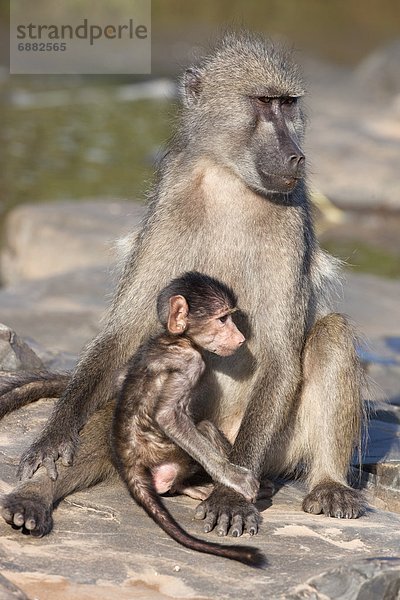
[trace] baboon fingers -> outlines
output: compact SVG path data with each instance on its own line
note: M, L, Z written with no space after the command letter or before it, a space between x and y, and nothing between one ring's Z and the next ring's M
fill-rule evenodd
M225 488L213 492L208 499L202 502L197 508L195 512L195 519L204 520L203 530L207 533L214 529L218 535L223 536L230 534L234 537L239 537L244 531L254 536L258 531L261 520L261 516L254 505L244 500L243 496Z
M41 537L51 531L53 523L52 518L52 507L46 504L40 497L33 494L28 497L22 493L17 491L5 496L1 502L1 515L7 523L23 530L36 537Z
M58 476L58 474L54 458L52 457L45 457L42 463L43 465L46 470L49 477L52 481L56 481Z

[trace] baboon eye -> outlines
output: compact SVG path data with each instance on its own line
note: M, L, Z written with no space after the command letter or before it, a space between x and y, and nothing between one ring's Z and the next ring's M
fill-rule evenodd
M293 97L287 96L289 97L282 97L280 100L281 106L282 104L289 105L293 105L297 103L297 97Z
M259 101L264 104L269 104L271 102L271 98L266 96L260 96L262 97L257 97L258 101Z
M224 315L218 318L218 319L221 323L225 323L227 321L228 317L228 315Z

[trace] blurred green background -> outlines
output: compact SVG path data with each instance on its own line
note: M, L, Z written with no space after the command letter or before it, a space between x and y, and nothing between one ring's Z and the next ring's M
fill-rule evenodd
M172 98L132 101L117 101L118 89L145 79L138 76L8 76L8 2L1 2L0 7L0 101L1 118L0 137L1 150L0 167L0 219L18 203L100 197L142 199L151 179L154 158L168 137L175 108ZM200 2L189 0L152 0L152 77L174 77L192 57L206 47L228 26L242 26L288 40L305 54L340 65L355 65L378 46L400 37L400 2L396 0L263 0L204 0ZM129 10L130 0L100 1L97 5L113 9ZM371 248L366 248L366 270L375 270L374 264L378 260L379 270L386 259L380 255L371 257ZM389 255L388 275L400 275L400 262ZM69 0L68 5L81 10L85 3L81 0ZM48 92L56 92L59 96L49 96Z

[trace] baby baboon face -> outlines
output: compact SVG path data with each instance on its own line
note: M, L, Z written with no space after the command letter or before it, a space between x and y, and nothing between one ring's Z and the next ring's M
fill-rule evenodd
M197 346L221 356L229 356L235 353L241 345L245 342L245 338L234 323L231 315L226 309L210 317L205 318L203 322L195 322L189 326L189 330L187 334Z
M191 340L198 347L222 356L231 356L246 340L233 321L232 315L236 310L236 296L229 287L209 276L196 272L190 272L173 281L160 293L158 301L158 310L160 319L169 333L176 335L183 334Z

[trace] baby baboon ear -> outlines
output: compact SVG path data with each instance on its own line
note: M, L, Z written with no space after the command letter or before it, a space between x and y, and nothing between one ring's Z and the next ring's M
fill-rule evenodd
M200 98L200 94L202 89L202 74L200 70L196 68L190 68L185 71L183 79L184 89L183 88L185 104L189 107L198 104Z
M171 297L169 301L169 312L167 325L167 329L169 333L176 334L182 334L186 330L188 323L189 308L186 299L180 295L176 295Z

